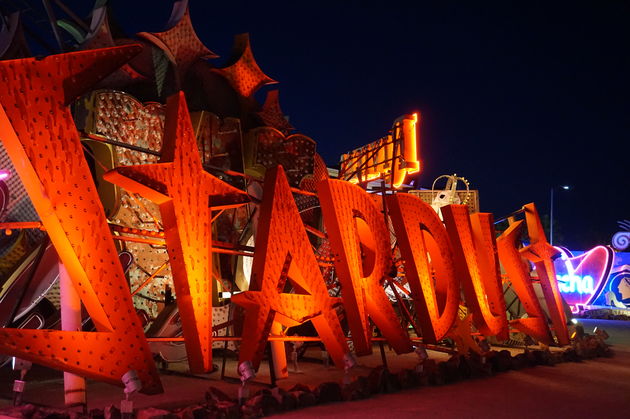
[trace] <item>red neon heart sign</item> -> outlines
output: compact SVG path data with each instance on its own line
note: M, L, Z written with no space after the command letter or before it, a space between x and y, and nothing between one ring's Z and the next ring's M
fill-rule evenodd
M568 249L560 247L555 247L561 252L559 257L554 262L555 265L559 289L566 302L570 305L572 312L578 312L578 305L589 305L600 292L611 271L614 257L614 252L610 247L604 246L598 246L575 257Z

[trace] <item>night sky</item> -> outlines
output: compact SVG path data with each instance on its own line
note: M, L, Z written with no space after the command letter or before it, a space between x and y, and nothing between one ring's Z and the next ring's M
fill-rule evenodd
M415 183L428 189L437 175L457 173L469 179L472 188L480 190L481 209L500 217L520 208L524 203L535 202L542 216L549 213L550 188L570 184L570 191L556 190L554 215L556 220L555 243L577 250L609 243L618 220L630 219L630 194L628 176L630 117L629 2L591 2L588 6L572 3L549 5L472 2L425 5L418 2L296 1L286 3L190 0L193 25L207 47L222 57L213 62L218 67L229 58L234 34L250 32L254 54L262 69L279 84L281 105L295 127L318 142L318 150L330 167L337 164L341 153L375 140L385 134L397 116L415 111L422 112L421 153L424 169ZM110 0L117 20L130 35L139 31L161 31L170 14L171 0ZM265 87L258 98L263 101Z

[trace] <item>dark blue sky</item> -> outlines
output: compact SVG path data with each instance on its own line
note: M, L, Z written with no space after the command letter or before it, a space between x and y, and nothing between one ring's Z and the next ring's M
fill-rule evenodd
M421 153L425 168L417 183L428 188L438 175L456 173L469 179L473 188L480 190L481 209L502 216L534 201L542 214L548 214L550 187L568 184L573 189L556 193L557 240L576 250L610 242L617 220L630 219L629 140L630 127L629 84L630 7L628 2L553 3L473 2L422 4L418 2L381 1L251 2L190 0L192 22L205 45L222 57L215 61L218 67L230 54L233 35L249 31L256 60L268 75L279 82L281 105L294 126L317 141L318 149L330 166L336 164L341 153L383 136L398 115L418 110L422 113ZM130 35L138 31L161 31L170 13L171 1L110 0L118 20Z

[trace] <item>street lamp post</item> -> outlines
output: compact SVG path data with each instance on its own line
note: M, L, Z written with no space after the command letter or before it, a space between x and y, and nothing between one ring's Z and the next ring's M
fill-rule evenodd
M553 216L554 210L554 193L555 187L551 187L550 190L550 221L549 219L550 227L550 244L553 245L553 222L554 214ZM571 186L565 185L561 185L563 186L559 186L564 190L569 190Z

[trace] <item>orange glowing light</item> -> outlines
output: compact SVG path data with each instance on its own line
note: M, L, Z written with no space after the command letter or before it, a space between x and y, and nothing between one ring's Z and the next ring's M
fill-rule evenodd
M510 321L510 325L522 332L545 344L549 345L553 342L543 310L534 290L529 272L529 268L519 252L518 241L522 231L523 221L518 221L511 224L508 228L497 240L497 248L499 257L514 291L517 295L527 314L527 318L516 319Z
M256 239L256 247L249 290L233 296L233 301L246 308L244 331L239 356L241 362L249 360L257 369L263 356L266 343L274 320L288 327L295 326L310 320L324 343L332 359L338 367L343 367L343 358L349 351L345 337L335 307L341 303L340 299L330 297L289 186L284 170L279 166L266 172L259 224ZM296 293L291 294L283 292L288 280Z
M382 284L392 265L388 231L383 216L369 194L356 185L340 180L325 180L318 183L317 188L324 217L324 221L335 256L334 263L338 276L343 288L342 296L357 355L369 354L372 350L371 341L372 332L368 319L370 317L397 353L411 352L411 343L384 291Z
M340 178L355 184L363 183L377 179L389 179L392 186L397 189L402 186L408 175L420 172L421 168L418 149L418 127L420 120L418 112L398 118L394 123L390 134L374 142L354 150L342 156L340 164Z
M531 203L524 206L527 227L531 243L521 251L523 255L534 264L545 299L556 337L561 346L570 344L568 333L566 316L563 309L562 300L558 287L553 259L560 252L547 242L543 227L534 204Z
M250 42L249 34L245 33L236 36L234 42L233 55L230 60L230 65L224 68L213 68L212 71L222 75L232 86L236 92L238 92L241 98L249 98L259 89L265 85L278 83L266 75L260 68L254 58Z
M408 194L388 195L386 201L404 262L405 274L410 287L419 322L421 326L424 343L436 343L447 335L456 317L460 299L459 284L455 271L451 242L436 212L426 203L419 198Z
M105 174L105 179L122 187L131 192L137 193L159 204L165 231L165 236L183 329L186 340L186 347L190 369L194 372L206 372L212 370L212 259L211 255L212 243L211 209L209 205L219 206L217 197L231 202L224 205L237 205L247 200L243 192L226 184L205 171L202 166L184 95L180 92L170 97L167 102L164 142L160 163L118 168Z
M417 136L419 119L417 113L413 113L410 118L404 117L394 123L393 132L393 136L394 140L402 137L402 148L399 152L401 157L398 159L397 164L393 163L393 179L392 186L397 189L401 187L408 175L420 172L420 163L418 153Z
M473 322L482 334L489 336L498 335L499 339L505 340L509 337L505 303L503 292L498 260L495 252L496 246L492 215L487 213L478 213L470 215L466 205L449 205L441 208L446 228L454 245L454 258L456 273L462 282L467 306L473 313Z
M40 217L41 221L70 277L98 332L6 329L0 329L0 352L20 357L39 364L122 386L121 377L130 370L136 370L142 383L142 392L157 393L162 391L160 380L140 322L136 316L124 273L88 165L83 156L83 149L68 105L92 86L141 51L137 44L119 47L50 56L42 59L33 58L0 62L0 137Z

